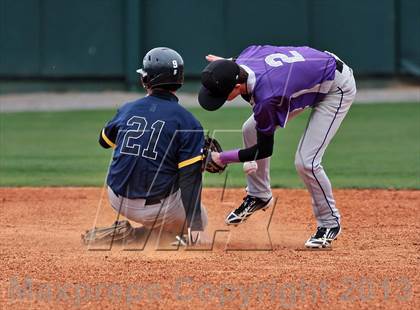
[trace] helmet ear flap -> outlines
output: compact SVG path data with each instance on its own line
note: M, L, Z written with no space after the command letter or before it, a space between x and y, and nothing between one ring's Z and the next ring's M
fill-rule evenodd
M144 69L140 69L136 71L141 75L141 82L143 87L146 88L147 88L147 86L150 81L149 76L145 70Z
M149 80L147 75L143 76L142 75L141 80L142 84L144 88L147 88L147 83L148 85Z

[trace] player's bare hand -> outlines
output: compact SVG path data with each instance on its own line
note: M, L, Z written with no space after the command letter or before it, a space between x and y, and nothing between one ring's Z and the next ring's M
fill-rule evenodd
M207 61L212 62L218 60L225 59L222 57L218 56L210 54L205 57Z
M211 157L212 159L217 165L222 166L223 166L223 162L222 164L220 157L220 153L216 152L211 152Z

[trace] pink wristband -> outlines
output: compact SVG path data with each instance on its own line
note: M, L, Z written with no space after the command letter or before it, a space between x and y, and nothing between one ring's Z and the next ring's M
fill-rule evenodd
M239 149L235 149L235 150L224 151L220 153L220 159L223 164L227 164L237 162L239 162Z

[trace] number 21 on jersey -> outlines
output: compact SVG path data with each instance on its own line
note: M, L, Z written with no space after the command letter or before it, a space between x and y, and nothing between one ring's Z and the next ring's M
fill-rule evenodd
M148 122L144 117L134 116L127 121L127 125L131 129L128 129L124 135L121 151L121 153L129 155L138 156L140 155L141 146L138 141L144 134L146 130ZM142 152L141 156L149 159L156 160L157 156L156 147L162 130L165 124L165 122L161 120L156 120L151 126L151 132L147 146Z
M286 63L302 62L306 60L304 58L299 52L295 51L290 51L291 56L281 53L276 53L268 55L265 59L265 62L269 65L273 67L279 67L283 65L283 62Z

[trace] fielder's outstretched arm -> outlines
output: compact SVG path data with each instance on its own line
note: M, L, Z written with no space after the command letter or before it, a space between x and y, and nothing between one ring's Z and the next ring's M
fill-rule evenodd
M257 130L257 144L254 145L248 148L225 151L219 154L219 159L222 164L227 164L237 162L245 162L257 160L266 158L271 156L273 152L274 140L274 134L268 135L262 133ZM212 157L213 160L218 160Z
M257 143L251 147L239 150L238 153L239 161L244 162L262 159L266 158L271 156L273 152L274 140L274 135L266 135L257 131Z
M257 144L248 148L240 150L234 150L220 153L220 161L225 164L236 162L244 162L263 159L271 156L273 152L274 138L274 134L277 126L277 122L275 117L277 109L282 101L282 98L272 98L253 106L253 110L256 123L257 139Z

